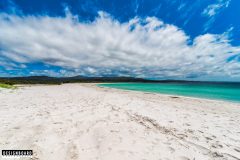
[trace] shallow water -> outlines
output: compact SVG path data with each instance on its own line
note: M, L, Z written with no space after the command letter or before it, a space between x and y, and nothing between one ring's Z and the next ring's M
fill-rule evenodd
M240 102L240 83L197 83L199 82L194 83L194 82L189 83L183 82L185 83L119 83L99 84L99 86L101 86L115 88L128 90L132 90L148 92L161 93L165 94L178 95L193 97L203 98L214 99L226 100L229 101Z

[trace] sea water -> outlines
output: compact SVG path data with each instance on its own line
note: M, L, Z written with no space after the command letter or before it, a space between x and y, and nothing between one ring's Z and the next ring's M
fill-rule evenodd
M120 89L131 90L149 92L160 93L164 94L177 95L193 97L212 99L226 100L229 101L240 102L240 83L198 83L200 82L193 83L195 82L188 83L184 82L182 83L115 83L103 84L99 84L99 86L115 88Z

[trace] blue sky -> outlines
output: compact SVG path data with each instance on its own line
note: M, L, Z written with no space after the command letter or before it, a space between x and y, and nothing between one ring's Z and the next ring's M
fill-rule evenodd
M193 1L183 0L92 0L0 0L0 76L27 76L34 75L67 76L81 75L90 76L129 76L158 79L174 79L240 81L240 0L197 0Z

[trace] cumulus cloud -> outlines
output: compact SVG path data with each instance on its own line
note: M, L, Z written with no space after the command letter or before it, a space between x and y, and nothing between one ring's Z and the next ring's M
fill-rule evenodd
M240 52L240 48L231 45L226 34L220 35L207 34L199 36L193 40L193 44L189 45L189 38L184 31L173 25L167 24L160 20L154 17L147 17L146 19L134 18L125 23L121 23L104 12L99 12L99 16L92 22L79 22L77 17L68 12L65 17L33 16L21 16L10 14L0 13L0 55L1 59L6 59L11 60L11 63L24 64L39 62L49 65L62 67L64 73L64 70L71 71L79 74L99 76L108 75L165 78L179 78L209 76L212 77L221 75L230 76L240 76L239 70L240 66L239 61L235 59L227 60Z

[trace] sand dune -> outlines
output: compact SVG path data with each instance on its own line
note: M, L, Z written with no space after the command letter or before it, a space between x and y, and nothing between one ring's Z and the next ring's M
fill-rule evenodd
M33 149L34 155L32 159L37 160L130 160L226 160L240 160L240 105L232 103L218 101L154 94L103 88L97 87L92 84L63 84L65 85L39 86L24 86L14 90L0 90L0 121L1 125L0 132L0 149Z

